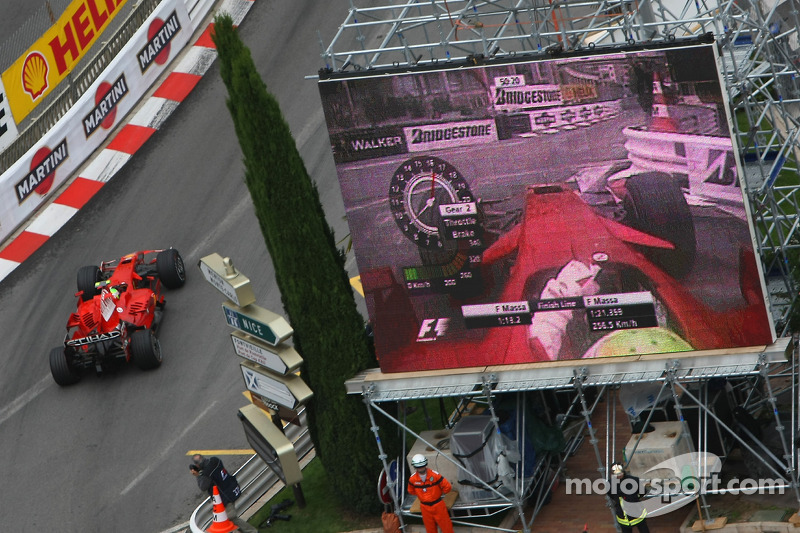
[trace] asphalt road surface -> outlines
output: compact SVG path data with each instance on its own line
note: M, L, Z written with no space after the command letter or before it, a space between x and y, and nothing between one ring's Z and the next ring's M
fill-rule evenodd
M187 467L189 450L232 450L249 448L235 411L246 403L242 377L220 306L223 297L204 280L196 265L201 257L214 252L231 257L238 268L252 279L258 305L282 313L272 268L243 179L242 157L225 102L226 94L216 63L188 98L130 162L90 203L26 262L0 284L0 338L4 339L0 359L0 452L5 468L0 496L4 510L3 531L36 532L44 531L141 533L165 531L185 522L202 498ZM137 249L177 247L187 264L189 280L182 289L169 293L161 338L165 363L158 369L145 373L132 366L112 375L88 376L75 386L60 389L51 378L47 353L62 342L67 317L76 307L76 269L117 257ZM328 44L346 15L348 2L323 3L308 1L282 2L263 0L256 2L239 29L268 87L279 100L310 173L315 179L337 239L344 239L348 231L315 81L302 78L316 73L321 66L319 39ZM231 471L244 461L245 456L223 456Z

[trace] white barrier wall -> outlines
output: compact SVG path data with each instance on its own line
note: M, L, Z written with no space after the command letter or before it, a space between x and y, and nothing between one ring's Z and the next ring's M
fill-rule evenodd
M19 160L0 176L0 240L7 238L14 230L36 211L107 138L114 129L133 108L188 42L195 29L183 0L164 0L84 95L50 131ZM9 125L14 125L7 111Z

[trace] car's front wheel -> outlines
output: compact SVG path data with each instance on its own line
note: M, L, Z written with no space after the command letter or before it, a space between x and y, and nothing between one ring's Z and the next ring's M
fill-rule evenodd
M151 329L136 330L131 337L131 353L134 364L143 370L148 370L156 368L161 365L163 359L159 341L157 337Z
M159 278L165 287L169 289L175 289L183 286L186 279L186 275L184 263L180 254L177 250L170 248L170 249L159 252L156 258L156 267Z
M659 172L650 172L631 177L626 184L627 194L623 202L626 214L623 223L641 231L671 242L675 248L671 250L649 248L645 249L645 255L663 270L677 279L687 275L694 266L697 245L694 221L688 204L678 181L670 175Z
M102 281L102 274L100 268L94 265L80 267L77 273L77 289L83 293L81 297L83 301L90 301L98 292L96 285L97 282Z
M56 383L61 386L68 386L80 381L80 375L70 367L65 351L63 347L52 348L49 358L51 373Z

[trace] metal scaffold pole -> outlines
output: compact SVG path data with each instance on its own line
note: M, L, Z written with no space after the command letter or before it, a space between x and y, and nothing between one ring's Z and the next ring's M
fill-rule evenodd
M598 441L594 427L591 418L593 410L589 410L584 391L584 382L588 370L585 368L574 371L574 386L578 395L582 409L581 413L585 420L587 430L589 434L589 441L592 446L595 453L598 466L598 474L603 479L608 479L607 471L598 446ZM617 521L613 502L608 492L605 496L607 505L612 515L612 519L616 529L620 531L619 525Z
M401 509L400 502L398 495L398 487L401 483L399 479L392 480L389 465L387 462L387 457L382 444L379 432L379 427L376 422L372 409L372 402L370 398L370 390L364 389L363 398L369 417L371 424L370 428L374 435L379 452L379 456L387 482L387 488L393 503L393 508L399 520L401 530L405 531L405 526L402 514L399 510Z
M697 450L698 453L693 454L693 458L692 465L694 472L701 473L700 457L705 454L705 450L699 449L694 445L689 425L684 417L681 405L681 399L677 387L678 380L676 374L679 365L676 361L667 365L666 374L666 382L669 386L671 391L675 411L679 421L682 425L690 450ZM702 486L698 487L698 496L702 504L700 508L705 514L705 520L702 515L698 518L705 523L711 522L709 508Z

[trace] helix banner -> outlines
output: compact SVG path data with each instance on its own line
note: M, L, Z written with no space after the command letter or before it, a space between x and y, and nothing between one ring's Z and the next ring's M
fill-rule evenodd
M90 49L128 0L74 0L54 24L2 74L2 79L8 93L8 99L14 119L18 124L57 86L62 82Z

